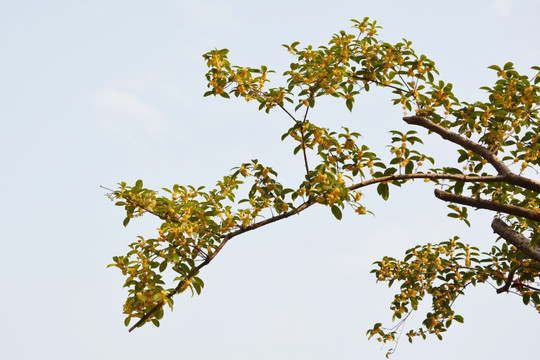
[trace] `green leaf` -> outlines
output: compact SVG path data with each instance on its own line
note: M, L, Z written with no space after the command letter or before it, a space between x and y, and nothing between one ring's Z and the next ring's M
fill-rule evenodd
M332 213L335 217L336 219L341 220L342 218L342 213L338 206L334 205L331 209Z
M409 162L405 167L405 173L407 174L411 174L413 172L414 168L414 164L413 162Z
M460 154L460 156L457 161L460 163L468 159L469 157L468 153L464 150L458 150L458 151Z
M466 184L462 181L456 181L454 188L455 194L460 194L463 192L464 184Z
M351 99L347 99L346 102L346 106L349 111L352 111L354 100L352 97Z
M200 284L199 284L195 282L193 282L192 285L194 287L197 294L200 295L201 291L201 287Z
M165 271L165 270L167 267L167 262L166 260L162 262L159 267L159 271L161 272Z
M389 197L389 188L388 184L384 183L380 183L377 187L377 191L380 196L386 201Z
M128 225L130 221L130 217L126 217L123 222L123 226L126 227L128 226L126 225Z
M397 172L397 169L395 168L387 168L384 172L384 176L388 176L392 175Z
M513 67L513 63L511 62L507 62L504 66L504 70L511 70Z

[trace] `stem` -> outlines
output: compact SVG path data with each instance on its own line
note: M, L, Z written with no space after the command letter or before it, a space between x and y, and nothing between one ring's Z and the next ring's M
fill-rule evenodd
M353 190L373 184L383 182L390 182L396 180L423 179L438 180L450 180L468 182L500 182L504 180L504 176L475 176L461 175L449 174L427 173L416 173L414 174L398 174L369 179L360 183L352 185L348 187L349 190Z
M303 156L306 173L306 177L308 184L308 194L311 187L310 178L310 174L309 165L307 157L307 153L305 143L305 136L303 126L306 123L309 110L309 104L306 108L306 109L300 129L302 141L301 142Z
M283 106L283 105L278 103L277 105L296 123L299 121Z

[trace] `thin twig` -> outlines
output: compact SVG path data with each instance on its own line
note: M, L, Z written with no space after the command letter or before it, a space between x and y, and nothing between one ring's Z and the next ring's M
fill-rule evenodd
M298 123L298 121L285 107L281 104L277 103L277 104L291 119L296 123Z
M518 268L515 268L511 270L508 275L504 285L496 290L496 293L499 294L503 292L508 292L512 284L514 275L517 269Z

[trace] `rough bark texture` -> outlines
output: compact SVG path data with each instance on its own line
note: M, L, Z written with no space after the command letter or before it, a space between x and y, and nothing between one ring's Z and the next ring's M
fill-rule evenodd
M512 173L506 165L491 151L487 148L471 140L449 130L420 116L403 117L403 119L406 123L423 127L440 135L442 138L454 143L468 150L470 150L476 153L486 160L495 168L499 175L505 176L503 181L515 185L540 193L540 182Z
M530 242L527 238L520 234L516 232L502 221L498 218L494 218L492 222L491 226L495 233L496 233L504 239L509 243L517 247L521 251L535 261L540 262L540 247L536 246L532 246Z

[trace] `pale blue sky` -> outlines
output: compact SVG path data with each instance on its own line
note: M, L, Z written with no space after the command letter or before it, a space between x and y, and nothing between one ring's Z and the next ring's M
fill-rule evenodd
M240 163L256 157L278 170L285 180L296 184L300 159L291 156L291 143L282 143L279 136L291 125L281 113L260 114L253 103L201 97L205 90L203 53L213 48L229 48L232 62L255 66L263 64L282 72L292 59L280 45L298 40L306 44L323 45L340 29L350 30L349 19L369 16L383 25L382 38L393 43L404 37L413 41L416 50L435 60L444 80L453 82L456 96L473 101L484 94L477 89L491 82L495 75L486 66L513 61L521 72L540 63L539 1L269 1L0 1L0 149L2 198L0 238L3 243L0 342L0 359L144 359L153 358L242 359L383 359L386 348L365 338L365 331L380 320L389 324L392 293L369 274L370 264L385 255L400 257L404 250L419 243L440 242L458 233L466 241L487 250L493 242L489 214L474 213L472 229L446 218L446 205L432 197L432 187L421 182L392 193L387 203L368 191L365 205L377 215L360 217L346 211L342 222L335 221L327 208L314 208L299 216L235 239L202 274L207 286L199 297L177 296L174 313L167 313L159 330L148 325L129 334L123 324L122 306L125 295L121 273L107 268L112 256L122 254L138 234L153 237L156 222L146 216L124 228L122 210L112 205L99 185L114 187L117 182L143 179L150 188L169 187L174 184L210 185ZM409 344L402 340L394 359L514 358L535 356L539 315L513 295L498 295L487 285L458 300L456 308L465 318L465 324L452 327L442 343L435 339ZM393 108L382 90L359 99L351 115L339 102L326 102L312 113L312 120L336 128L344 125L361 132L367 145L383 151L389 129L405 129L400 108ZM425 148L443 152L451 160L453 147L442 146L436 137ZM412 316L409 325L416 328L421 318Z

